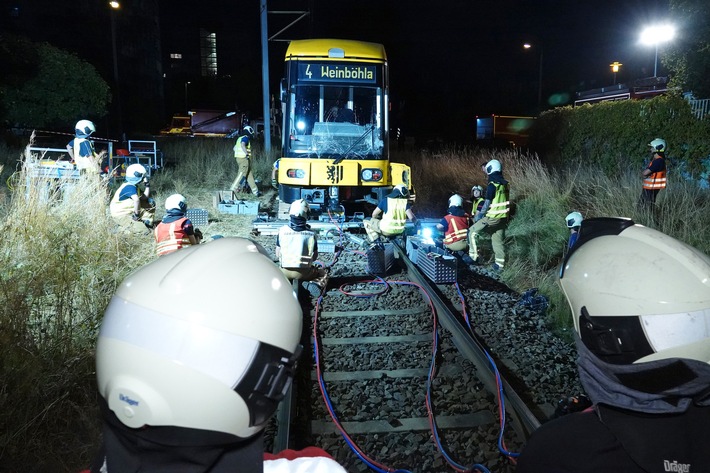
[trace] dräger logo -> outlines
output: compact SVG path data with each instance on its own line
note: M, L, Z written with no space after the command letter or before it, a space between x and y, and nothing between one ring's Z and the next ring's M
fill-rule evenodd
M138 401L134 400L127 396L119 393L119 400L125 402L131 406L135 406L140 405ZM665 470L668 471L687 471L685 470Z
M689 464L683 464L676 461L671 462L667 460L664 460L664 471L668 472L681 473L689 473L691 465Z

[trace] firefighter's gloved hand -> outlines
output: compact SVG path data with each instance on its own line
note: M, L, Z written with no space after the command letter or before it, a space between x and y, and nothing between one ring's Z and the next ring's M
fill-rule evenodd
M131 216L133 221L140 221L140 215L141 214L133 212Z
M271 184L274 189L278 189L278 183L277 179L272 179L271 182Z
M144 183L145 187L149 187L150 183L149 179L146 175L146 177L144 177Z

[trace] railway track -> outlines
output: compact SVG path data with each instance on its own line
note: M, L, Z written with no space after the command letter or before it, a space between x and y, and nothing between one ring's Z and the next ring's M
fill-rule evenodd
M325 449L349 471L406 471L419 472L478 471L513 472L516 456L528 435L538 426L542 414L537 406L522 399L497 368L498 358L487 351L485 342L477 339L466 311L467 304L457 284L433 284L408 257L403 248L396 247L394 264L383 278L369 274L366 253L345 240L336 242L337 252L321 256L323 265L330 267L330 279L327 290L317 298L301 289L299 296L304 305L304 352L312 355L302 357L291 395L282 405L267 443L274 451L315 445Z

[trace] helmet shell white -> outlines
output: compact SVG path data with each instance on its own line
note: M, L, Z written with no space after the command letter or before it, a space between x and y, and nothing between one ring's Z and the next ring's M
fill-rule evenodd
M448 204L449 202L449 207L455 207L453 206L459 207L463 206L463 199L460 195L456 194L453 194L449 199Z
M403 197L408 197L409 195L409 191L407 187L403 184L399 184L393 187L393 194L398 194Z
M669 236L626 219L593 218L583 220L580 239L567 257L560 274L560 284L572 310L575 329L591 352L607 363L624 364L675 358L688 358L710 363L710 257ZM618 227L616 231L607 231L613 224ZM608 348L618 346L617 352Z
M502 165L500 161L495 159L493 159L486 163L485 168L487 175L489 175L495 172L500 172L502 169Z
M289 215L299 217L307 217L309 212L310 207L307 201L303 199L299 199L291 203L289 210Z
M575 211L568 214L565 218L566 223L568 228L572 228L581 226L583 219L583 215L579 212Z
M179 210L183 212L187 211L187 205L186 200L184 196L180 194L173 194L166 198L165 205L165 209L169 211L170 210Z
M476 185L471 188L471 194L473 197L474 192L477 191L481 194L482 197L483 193L483 187L479 185Z
M89 120L84 119L78 121L75 126L75 135L80 138L84 138L88 137L96 131L95 126L93 122Z
M262 430L278 405L278 400L260 398L258 393L271 390L277 397L287 390L293 372L283 368L292 366L298 353L302 327L302 311L289 282L258 244L243 238L222 238L205 245L192 246L153 261L127 277L118 288L107 309L101 326L96 351L98 391L121 422L132 429L149 426L169 426L222 432L247 439ZM195 278L186 284L185 274L198 274L215 276ZM267 380L272 385L260 387L261 380ZM261 404L255 406L254 395ZM247 272L235 268L250 268Z
M666 142L665 140L660 138L656 138L649 143L648 146L651 147L654 152L665 153L666 149Z
M252 127L248 125L243 128L243 130L244 132L250 134L248 135L253 135L254 133L254 131Z
M147 169L143 165L139 164L131 164L126 168L126 172L125 177L126 181L132 184L137 184L141 182L147 173Z

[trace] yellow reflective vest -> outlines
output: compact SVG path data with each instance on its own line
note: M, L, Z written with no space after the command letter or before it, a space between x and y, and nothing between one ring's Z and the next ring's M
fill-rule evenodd
M380 230L387 235L398 235L404 232L405 226L407 219L406 208L407 210L408 199L404 198L395 198L387 197L387 211L383 215L380 224Z
M235 158L246 158L247 156L241 145L241 144L244 139L248 139L247 135L242 135L237 138L235 145L233 149ZM250 152L251 145L250 141L246 144L247 152Z
M510 209L510 203L508 197L508 193L507 184L504 184L496 182L489 182L494 185L496 189L495 195L485 216L492 219L502 219L507 217Z

